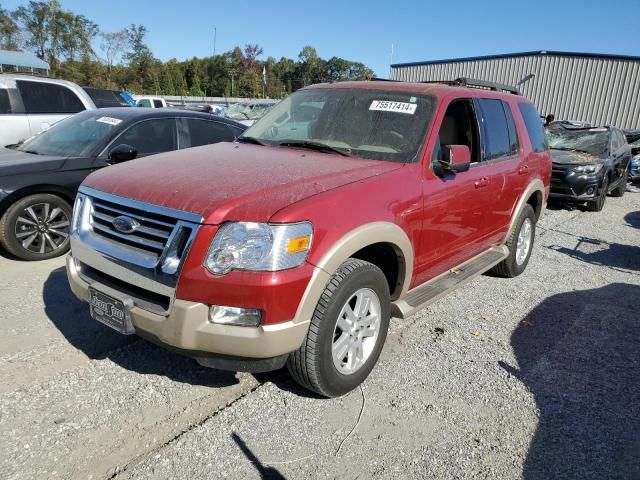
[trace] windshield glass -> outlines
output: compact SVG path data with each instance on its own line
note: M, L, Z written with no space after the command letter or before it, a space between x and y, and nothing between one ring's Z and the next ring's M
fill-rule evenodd
M274 104L245 104L239 103L230 106L227 110L225 114L227 117L235 120L256 120L263 117Z
M30 139L20 146L18 150L36 154L69 157L80 157L85 156L92 152L104 138L109 135L112 130L117 129L122 120L93 110L79 113L57 123L47 130Z
M385 160L405 163L415 161L424 139L427 126L432 118L436 98L428 95L419 95L409 92L399 92L370 89L318 88L298 91L279 103L264 117L246 131L245 136L254 138L268 145L280 145L297 148L304 147L304 142L323 145L342 151L346 154L368 159Z
M609 131L604 128L580 129L552 128L547 130L547 134L550 148L558 150L568 150L584 152L596 155L601 155L606 151L609 137Z

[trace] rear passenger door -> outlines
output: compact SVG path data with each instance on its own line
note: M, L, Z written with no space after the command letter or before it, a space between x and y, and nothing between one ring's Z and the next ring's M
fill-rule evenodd
M513 114L510 105L503 100L490 98L480 98L475 101L480 115L482 151L482 162L485 166L490 177L489 191L493 201L485 213L485 219L490 242L496 241L502 237L509 224L514 205L524 190L527 177L528 167L521 163L520 145Z
M183 125L183 129L187 134L187 140L180 142L181 148L187 148L213 144L221 142L233 142L237 135L229 126L222 122L211 120L196 118L182 118L181 121Z
M45 130L58 121L63 119L72 114L85 110L85 106L77 95L70 89L64 86L50 83L26 80L17 80L16 84L22 98L30 129L31 135L35 135Z
M28 120L21 102L19 93L16 88L6 87L0 86L0 147L21 142L25 140L31 136Z

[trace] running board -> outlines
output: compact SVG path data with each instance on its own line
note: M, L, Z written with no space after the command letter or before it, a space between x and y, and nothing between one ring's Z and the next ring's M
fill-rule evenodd
M509 252L506 246L494 247L435 278L407 292L406 296L391 303L391 315L398 318L406 319L428 305L494 267L508 256Z

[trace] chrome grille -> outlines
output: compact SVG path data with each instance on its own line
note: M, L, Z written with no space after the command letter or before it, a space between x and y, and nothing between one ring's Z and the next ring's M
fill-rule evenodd
M177 224L177 219L161 215L155 215L145 211L112 203L102 199L92 198L91 222L95 234L103 236L115 242L120 242L126 245L160 256ZM122 233L114 228L114 220L121 216L134 219L141 224L133 233L128 234Z
M71 243L72 254L77 264L82 266L81 275L91 271L91 278L87 277L87 281L102 283L129 295L137 306L161 314L168 312L175 297L175 291L179 272L202 222L202 217L195 214L120 197L81 186L76 200L72 224ZM129 233L116 229L113 222L119 217L126 217L127 222L134 220L135 228Z

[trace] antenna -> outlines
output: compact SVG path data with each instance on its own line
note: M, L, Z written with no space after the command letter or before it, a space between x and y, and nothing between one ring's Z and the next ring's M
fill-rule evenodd
M520 86L529 81L535 77L535 74L531 73L524 77L518 82L517 82L515 86L519 88Z
M391 65L393 65L394 46L393 42L392 44L391 42L390 60L390 64L389 77L390 80L392 77L392 69Z

